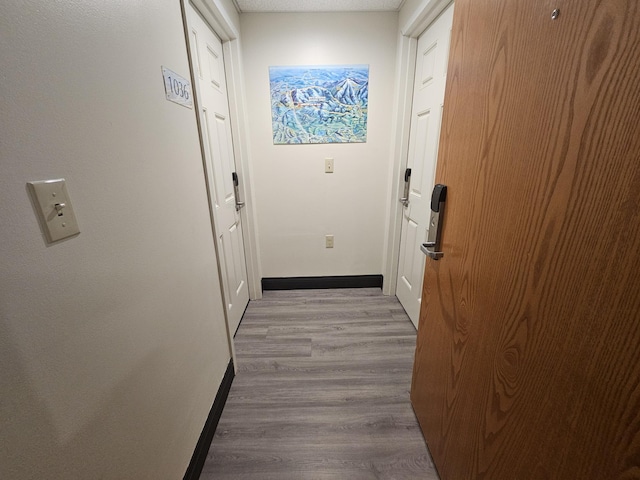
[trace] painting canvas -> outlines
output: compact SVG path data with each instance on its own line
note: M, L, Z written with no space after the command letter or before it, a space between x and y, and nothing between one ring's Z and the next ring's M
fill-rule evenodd
M367 128L369 65L340 65L336 66L287 66L269 68L272 115L273 140L275 144L356 143L366 142Z

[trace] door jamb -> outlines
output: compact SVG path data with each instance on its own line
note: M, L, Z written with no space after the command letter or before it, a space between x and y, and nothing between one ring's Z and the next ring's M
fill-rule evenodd
M230 330L228 310L227 307L228 303L223 285L225 281L220 260L221 256L218 245L214 214L211 201L212 195L211 186L208 180L204 141L202 131L202 124L200 115L198 79L194 67L194 63L191 52L190 37L190 30L188 21L187 8L186 4L190 0L180 0L180 5L185 37L185 44L190 73L190 78L192 86L192 91L194 103L194 110L202 159L205 185L207 197L207 203L209 210L210 223L212 236L212 242L216 259L216 265L222 302L222 309L229 351L234 368L237 372L237 366L234 339L233 341L234 332Z
M241 180L239 188L242 199L245 203L245 207L241 210L243 239L249 291L249 297L253 300L262 298L261 274L257 235L257 219L256 221L254 190L252 186L252 173L250 157L250 146L247 135L248 127L248 116L246 108L246 95L244 89L244 72L242 65L241 47L239 38L223 42L223 56L225 60L225 67L231 124L232 136L237 173Z
M389 213L387 223L383 264L383 295L395 295L396 291L402 222L402 208L398 200L402 186L400 181L402 172L406 167L408 160L408 154L411 113L413 98L413 87L416 63L417 39L436 18L451 4L453 0L423 0L414 13L405 24L400 26L396 70L397 85L394 94L396 99L393 114L393 128L395 140L392 149L392 160L390 170L390 183L388 203Z
M241 178L240 191L246 206L239 212L242 217L242 227L249 293L250 300L262 298L261 273L257 240L257 223L255 211L255 202L252 185L251 153L247 135L248 119L246 107L244 87L244 72L242 66L242 58L238 31L223 9L219 7L215 0L191 0L191 2L222 41L232 134L232 140L237 174ZM182 4L190 0L181 0Z

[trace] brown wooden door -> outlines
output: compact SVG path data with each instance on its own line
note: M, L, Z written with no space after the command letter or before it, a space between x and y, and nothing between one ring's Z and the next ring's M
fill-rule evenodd
M456 0L449 68L436 181L449 186L443 234L444 259L427 259L411 399L442 480L483 479L640 479L640 2L636 0ZM550 17L554 8L561 10L556 20Z

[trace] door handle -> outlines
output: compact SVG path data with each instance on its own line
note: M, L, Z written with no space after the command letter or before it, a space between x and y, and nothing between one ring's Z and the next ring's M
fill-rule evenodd
M409 205L409 192L411 172L411 168L406 168L404 178L404 188L403 197L400 198L399 201L405 208Z
M236 211L240 211L245 205L245 202L240 201L239 198L239 183L238 176L236 172L232 172L232 178L234 187L235 207Z
M436 184L433 190L431 200L431 209L427 242L422 244L420 248L422 252L434 260L438 260L444 256L444 252L440 251L441 247L441 240L444 210L446 198L447 188L444 184Z

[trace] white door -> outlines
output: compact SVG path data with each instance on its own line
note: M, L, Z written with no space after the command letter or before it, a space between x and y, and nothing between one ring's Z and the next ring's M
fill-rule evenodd
M195 86L198 93L201 126L205 152L206 173L209 191L209 199L213 213L218 249L223 275L223 289L228 313L229 329L233 335L236 331L249 299L240 212L236 208L233 175L236 170L233 150L222 46L220 40L191 4L187 4L187 17L190 35L190 48L198 85Z
M418 43L411 120L411 127L407 168L411 169L409 184L408 200L403 208L402 228L396 294L413 323L417 327L419 317L425 256L420 250L420 245L427 240L431 193L433 187L445 87L449 46L453 14L453 3L426 29L419 39Z

